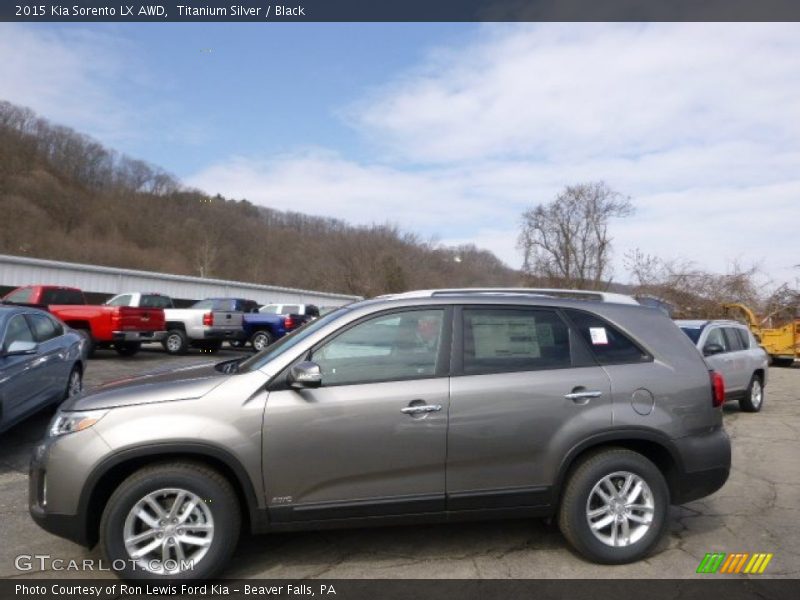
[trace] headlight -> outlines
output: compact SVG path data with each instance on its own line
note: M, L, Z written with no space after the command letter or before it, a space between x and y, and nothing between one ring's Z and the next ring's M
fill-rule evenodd
M49 436L55 437L83 430L93 426L97 422L107 413L107 410L94 410L96 411L72 412L68 412L58 413L52 421L49 428Z

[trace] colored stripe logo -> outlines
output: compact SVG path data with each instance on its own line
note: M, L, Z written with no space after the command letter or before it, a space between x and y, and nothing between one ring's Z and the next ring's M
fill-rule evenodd
M697 568L696 572L702 574L763 574L774 555L773 553L733 553L729 554L723 553L707 553Z

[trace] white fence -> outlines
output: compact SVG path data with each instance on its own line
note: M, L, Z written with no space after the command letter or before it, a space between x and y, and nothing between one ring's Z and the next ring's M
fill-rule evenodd
M311 303L321 306L340 306L362 298L355 296L242 282L195 277L64 262L0 254L0 286L11 287L26 285L59 285L79 288L89 293L114 295L125 292L157 292L175 298L187 300L215 297L237 297L251 299L263 304L276 303Z

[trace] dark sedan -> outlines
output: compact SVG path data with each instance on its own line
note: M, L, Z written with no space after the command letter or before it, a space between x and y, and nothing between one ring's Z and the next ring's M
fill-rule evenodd
M83 338L47 312L32 308L0 305L0 432L4 431L21 420L49 405L54 405L81 392L85 355Z

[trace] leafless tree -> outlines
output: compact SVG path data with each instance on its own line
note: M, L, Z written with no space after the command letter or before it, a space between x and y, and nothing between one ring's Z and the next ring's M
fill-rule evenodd
M610 275L611 238L608 230L610 219L630 216L635 211L630 199L611 189L605 182L600 181L568 186L550 203L537 205L523 213L518 245L524 256L523 271L528 275L548 284L584 289L600 289L607 286L607 279Z

